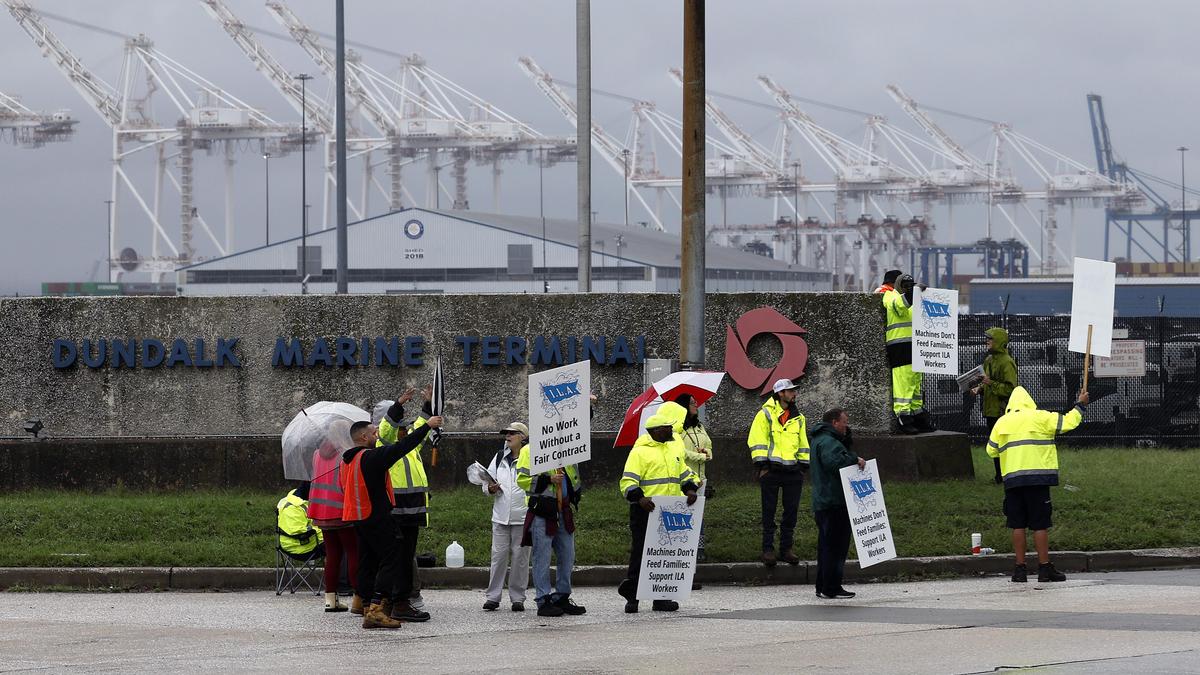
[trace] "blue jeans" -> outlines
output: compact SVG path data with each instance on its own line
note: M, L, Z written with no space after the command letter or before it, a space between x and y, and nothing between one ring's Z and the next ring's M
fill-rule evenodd
M551 538L546 533L546 519L536 515L531 524L532 548L532 575L536 593L536 602L539 607L547 602L554 603L571 596L571 573L575 557L574 538L573 534L567 532L560 512L558 516L557 533ZM557 560L556 584L552 593L550 581L550 557L552 548Z

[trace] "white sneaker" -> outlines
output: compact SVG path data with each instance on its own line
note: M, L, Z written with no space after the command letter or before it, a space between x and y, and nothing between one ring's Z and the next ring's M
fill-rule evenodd
M425 603L421 594L417 592L417 594L411 597L409 601L410 606L415 610L419 611L423 611L425 607Z

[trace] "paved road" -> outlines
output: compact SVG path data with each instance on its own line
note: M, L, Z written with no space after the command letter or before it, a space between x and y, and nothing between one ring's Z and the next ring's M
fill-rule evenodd
M0 593L0 672L109 671L127 672L272 671L317 670L327 663L332 672L617 671L980 673L1026 666L1053 673L1200 673L1200 570L1076 575L1063 584L1014 584L1000 578L852 586L860 595L851 601L817 601L810 587L707 587L693 596L679 613L623 615L621 599L610 589L582 588L576 598L589 609L583 618L539 619L534 613L482 612L480 591L426 591L434 620L395 631L363 631L349 614L326 615L312 596L276 596L271 593L152 593L142 594Z

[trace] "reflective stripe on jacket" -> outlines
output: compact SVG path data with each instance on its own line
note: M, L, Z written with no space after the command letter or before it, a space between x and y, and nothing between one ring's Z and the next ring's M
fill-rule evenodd
M1024 387L1017 387L1011 395L1006 413L995 423L986 450L989 456L999 458L1005 488L1038 485L1059 485L1058 461L1055 440L1056 435L1076 429L1082 421L1082 406L1077 405L1065 414L1036 409L1036 405Z
M389 470L395 505L391 513L402 518L407 524L423 526L428 526L429 484L420 452L425 443L424 439L421 444L394 464ZM394 421L385 416L380 422L378 446L394 443L398 440L399 421ZM426 421L424 417L417 417L409 432L425 425Z
M908 299L904 294L893 289L885 292L882 298L882 302L886 312L885 335L885 344L890 367L895 368L912 363L912 309Z
M372 514L372 505L365 478L362 469L362 460L364 452L357 452L340 473L340 483L344 496L342 520L346 522L366 521ZM385 491L394 507L395 499L392 489L390 475L385 475Z
M309 553L323 541L323 533L311 523L305 508L307 503L292 490L277 503L277 527L280 547L286 552L300 555Z
M643 496L681 496L685 485L696 487L695 475L686 463L683 451L675 439L664 443L657 442L647 433L639 437L628 455L619 484L622 495L632 502Z
M313 457L313 479L310 486L308 513L313 520L322 521L341 520L343 511L344 497L340 484L340 478L342 462L340 455L336 454L328 458L321 456L321 450L316 450Z
M757 464L765 462L777 466L803 466L809 463L809 441L807 435L805 417L801 414L788 419L784 424L779 421L785 410L776 396L771 396L753 419L747 442L751 452L751 460Z

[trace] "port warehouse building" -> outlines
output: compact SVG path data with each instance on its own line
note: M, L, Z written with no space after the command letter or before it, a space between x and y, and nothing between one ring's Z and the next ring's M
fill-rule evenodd
M969 304L971 314L1019 314L1047 316L1069 314L1071 310L1072 292L1072 279L1068 277L1019 279L1001 278L977 278L970 281ZM1117 316L1135 317L1140 316L1200 317L1200 277L1117 277L1115 291L1115 312ZM1005 298L1008 302L1006 311L1004 305Z
M418 208L409 208L348 224L348 279L353 293L514 293L573 292L577 290L578 230L577 221ZM303 243L299 236L231 255L190 264L176 270L180 293L187 295L239 295L299 293L302 250L307 250L308 293L333 293L336 289L336 229L328 229L309 234ZM678 292L680 285L680 241L677 235L624 225L596 223L592 227L592 290L599 292ZM706 289L710 292L775 291L829 291L832 287L830 273L789 264L741 250L708 244L706 248Z

